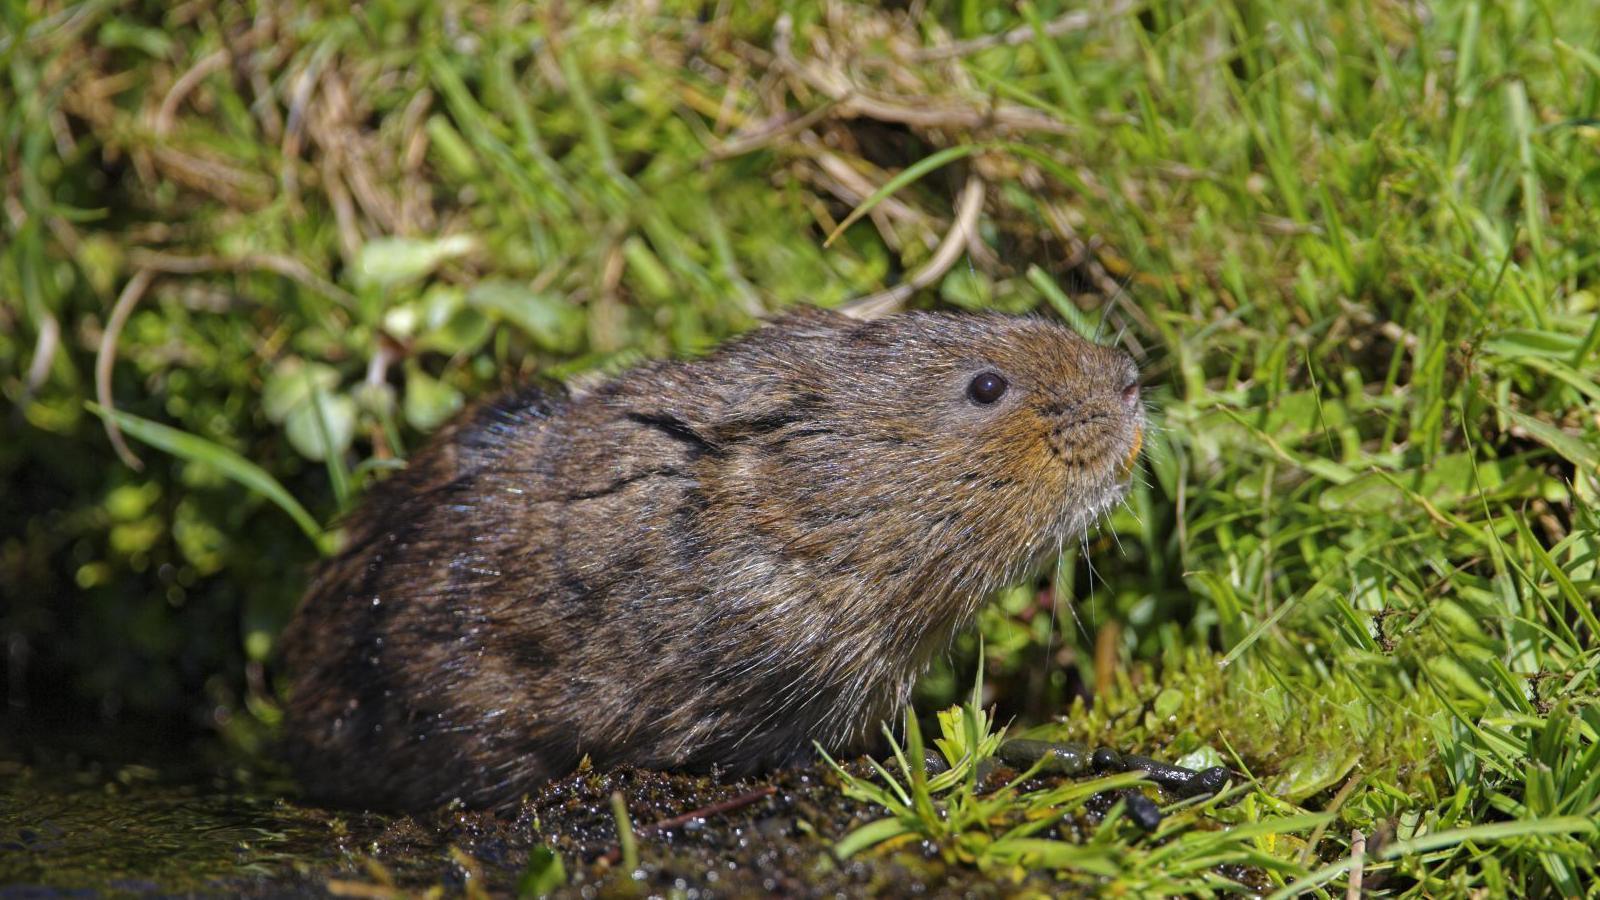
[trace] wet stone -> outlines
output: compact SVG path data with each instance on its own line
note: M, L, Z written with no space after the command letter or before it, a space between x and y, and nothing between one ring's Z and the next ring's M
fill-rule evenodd
M1002 761L1013 767L1026 770L1043 760L1040 772L1044 774L1075 775L1082 773L1089 767L1089 758L1081 745L1022 739L1014 739L1003 742L996 753Z

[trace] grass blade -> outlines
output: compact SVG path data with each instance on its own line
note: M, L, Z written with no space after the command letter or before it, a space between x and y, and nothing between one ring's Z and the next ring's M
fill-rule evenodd
M823 246L828 247L849 227L866 215L882 201L925 175L954 161L974 154L988 148L988 144L970 144L950 147L930 155L907 167L875 191L842 220L825 239Z
M211 466L229 478L252 492L268 499L289 515L324 555L331 551L331 542L328 535L296 499L275 479L264 470L232 450L207 439L134 415L87 402L86 407L95 414L112 420L126 433L158 449L186 460Z

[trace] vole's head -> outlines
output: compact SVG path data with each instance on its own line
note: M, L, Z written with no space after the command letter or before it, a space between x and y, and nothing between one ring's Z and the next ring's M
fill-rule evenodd
M721 450L704 486L709 495L748 517L742 524L793 557L812 560L822 569L882 582L885 598L910 593L965 603L1015 577L1028 562L1076 537L1121 497L1137 460L1145 421L1135 366L1123 352L1089 342L1064 326L1038 318L911 313L863 323L813 311L783 319L734 346L714 364L723 412L702 433Z
M833 399L871 424L861 430L885 440L904 439L911 450L901 456L907 490L913 483L922 513L1002 536L1012 550L992 549L1006 558L1081 529L1121 497L1137 461L1145 422L1136 367L1126 353L1088 341L1064 325L1037 318L912 314L861 324L842 334L840 361L855 370L848 386ZM971 533L970 540L986 544L983 536Z
M1100 510L1120 497L1138 457L1145 422L1136 366L1124 352L1087 341L1065 326L1035 317L911 315L862 324L845 335L843 359L854 360L861 381L855 399L873 418L914 438L929 451L924 458L952 485L972 485L973 491L953 490L964 502L981 503L983 494L1015 486L1062 510ZM943 469L952 465L962 470L953 475Z

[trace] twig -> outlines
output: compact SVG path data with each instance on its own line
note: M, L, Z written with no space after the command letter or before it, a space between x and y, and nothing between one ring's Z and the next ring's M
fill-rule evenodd
M1347 890L1347 900L1358 900L1362 895L1362 886L1364 869L1366 842L1364 834L1359 830L1354 830L1352 834L1351 849L1351 866Z
M157 137L164 137L170 130L178 106L195 87L206 77L229 64L232 58L230 51L226 49L219 49L198 61L175 82L166 95L155 117L152 130Z
M777 67L833 101L838 119L866 118L926 129L959 129L979 131L1070 134L1075 130L1072 126L1034 109L1016 104L996 102L985 108L933 96L884 94L864 91L842 69L825 67L812 61L802 62L791 52L792 20L785 13L775 27L772 48Z
M261 270L273 272L319 292L348 308L353 307L356 302L354 295L315 273L303 262L288 256L267 253L249 254L234 258L211 255L183 256L144 249L134 249L129 252L129 260L140 267L173 274L192 274L217 271L240 271Z
M1338 812L1357 786L1363 781L1364 777L1360 772L1351 774L1329 802L1323 805L1322 811L1331 817ZM1313 830L1297 857L1298 861L1302 866L1308 862L1314 849L1320 842L1330 822L1324 822Z
M767 785L749 792L709 806L657 822L643 833L650 834L681 827L696 819L705 818L740 808L758 801L777 792L777 788L771 785Z
M947 272L959 258L977 224L986 194L984 182L974 173L969 176L957 203L955 221L930 260L903 282L885 290L850 302L840 309L846 314L861 319L870 320L897 310L911 294L935 282Z
M33 357L28 370L24 394L24 403L18 406L25 406L27 401L43 386L59 347L60 328L59 321L54 315L45 312L40 323Z
M732 811L750 805L777 793L777 788L772 785L767 785L741 795L675 816L660 820L648 827L637 832L637 837L645 837L683 826L697 819L702 819ZM619 861L622 855L622 847L614 848L601 858L609 864L614 864Z
M153 269L141 267L125 286L115 302L100 341L95 366L95 378L97 399L100 406L109 411L114 409L111 379L118 337L134 307L146 292L154 276ZM102 416L102 424L115 451L125 464L136 471L142 471L143 463L129 448L118 426L110 416Z
M707 154L707 162L721 161L751 152L783 138L804 132L833 113L835 104L830 100L799 116L787 117L774 124L770 123L754 130L741 132L731 135Z
M963 129L976 131L992 129L999 132L1038 132L1066 135L1075 131L1072 125L1018 104L997 103L987 110L930 96L893 96L869 95L853 87L842 90L808 68L801 73L818 89L830 95L839 103L839 118L865 118L902 124L915 128Z

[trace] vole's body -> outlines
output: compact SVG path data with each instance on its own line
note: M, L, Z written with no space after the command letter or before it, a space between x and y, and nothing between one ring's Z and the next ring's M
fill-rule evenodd
M1143 426L1132 364L1043 320L910 314L867 323L811 310L766 326L698 361L648 364L575 397L524 391L471 411L434 438L405 471L377 486L350 526L349 548L320 572L284 642L293 684L286 728L291 758L313 797L363 806L416 809L459 797L473 806L498 805L590 756L594 763L755 771L806 755L814 740L839 751L857 746L905 701L916 677L988 592L1017 577L1032 558L1076 535L1119 497ZM1003 396L989 403L974 399L974 377L985 373L1003 376Z

